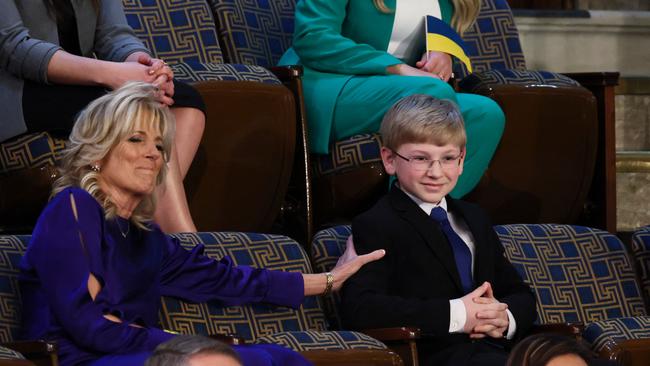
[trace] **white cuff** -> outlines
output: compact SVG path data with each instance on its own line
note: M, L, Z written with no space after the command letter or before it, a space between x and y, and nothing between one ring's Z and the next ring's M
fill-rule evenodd
M450 316L449 333L462 333L466 322L466 309L464 304L461 299L453 299L449 300L450 310Z
M516 332L516 322L514 317L510 311L509 309L506 309L509 321L508 329L507 330L506 339L511 340L514 336Z

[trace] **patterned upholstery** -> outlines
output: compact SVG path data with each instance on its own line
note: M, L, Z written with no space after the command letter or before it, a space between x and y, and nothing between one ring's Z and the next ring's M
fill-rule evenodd
M615 344L625 340L638 339L645 339L650 338L650 316L637 316L635 317L629 317L603 320L591 323L587 325L583 333L584 339L590 343L594 351L599 352L604 349L612 349Z
M645 227L640 229L633 234L632 239L632 251L639 277L646 301L647 311L650 312L650 226Z
M469 55L475 73L498 69L522 70L526 68L524 56L519 40L518 33L511 10L506 0L483 0L477 20L472 27L461 36L469 48ZM464 66L459 64L461 68L455 71L456 75L461 79L468 74Z
M315 234L312 240L312 258L314 270L318 272L323 272L331 270L336 264L337 260L345 251L346 241L351 234L351 227L347 224L338 226L322 230ZM336 327L340 329L342 325L341 320L337 309L340 302L340 297L338 293L333 293L324 300L325 314L332 327Z
M283 54L291 45L294 26L294 10L296 0L209 0L216 19L220 43L229 62L259 65L267 67L275 66Z
M21 258L26 248L30 238L29 236L0 236L0 338L0 342L10 342L18 339L21 325L21 298L18 285L18 277L19 271L18 266Z
M25 359L23 355L18 352L8 348L0 346L0 359Z
M135 30L136 34L154 54L158 58L163 59L170 63L189 62L208 62L223 63L222 53L217 38L214 20L207 2L203 0L122 0L128 24Z
M498 85L542 85L565 86L571 87L581 85L572 79L563 75L551 72L543 71L521 70L505 70L491 70L479 73L473 73L463 79L459 82L460 89L464 92L476 93L487 92L491 86Z
M282 84L275 75L263 67L251 65L215 63L208 63L193 62L189 63L180 63L172 66L175 78L182 81L189 82L214 80L237 81L251 81L272 84Z
M361 333L349 331L326 332L310 331L284 332L266 336L257 339L254 343L270 343L282 345L297 351L322 350L361 349L384 349L387 347L383 343L373 338Z
M60 159L62 151L65 147L65 140L52 137L49 133L45 132L39 133L30 133L4 142L0 144L0 173L8 172L31 167L39 167L48 164L54 165L56 161Z
M534 291L538 300L537 308L538 320L542 323L552 323L581 321L587 323L606 319L646 315L634 272L623 245L616 236L600 230L577 226L551 224L535 225L514 224L494 227L505 249L507 257Z
M330 148L330 154L313 154L314 168L314 172L316 176L321 176L340 172L353 169L362 165L381 162L380 150L382 142L379 134L375 133L373 134L363 134L350 137L350 138L335 142Z

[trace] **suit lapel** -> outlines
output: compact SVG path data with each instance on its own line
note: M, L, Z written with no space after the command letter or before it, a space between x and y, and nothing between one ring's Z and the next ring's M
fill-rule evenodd
M437 223L430 218L419 206L398 187L392 186L390 193L390 198L391 204L398 214L407 221L411 223L423 239L427 246L439 260L460 292L463 292L462 286L451 248L446 237Z

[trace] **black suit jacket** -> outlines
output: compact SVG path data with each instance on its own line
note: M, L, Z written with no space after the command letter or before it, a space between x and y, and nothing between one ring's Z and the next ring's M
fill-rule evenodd
M462 297L463 291L451 248L439 225L432 219L409 197L397 187L393 186L390 192L372 208L354 219L352 226L355 247L360 255L379 249L386 249L386 256L378 261L367 264L346 282L342 290L341 314L346 328L361 329L398 326L416 326L429 338L429 352L435 352L457 343L465 343L470 341L466 334L449 334L449 300ZM476 287L487 280L492 284L495 296L498 300L507 304L516 321L517 327L516 337L524 333L530 328L536 317L534 296L504 255L504 251L486 214L478 206L447 197L448 211L460 216L467 224L475 240L474 265L473 276Z

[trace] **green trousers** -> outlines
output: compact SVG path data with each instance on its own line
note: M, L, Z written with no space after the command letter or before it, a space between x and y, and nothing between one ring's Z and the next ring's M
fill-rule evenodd
M467 153L463 172L451 194L455 198L462 197L474 188L487 168L503 133L506 118L499 106L492 100L486 97L472 94L457 93L446 83L436 78L393 75L374 75L370 76L356 76L349 80L337 98L334 114L331 141L338 141L360 133L378 132L383 116L392 105L403 97L414 94L427 94L442 99L453 100L459 107L464 119L467 137Z

